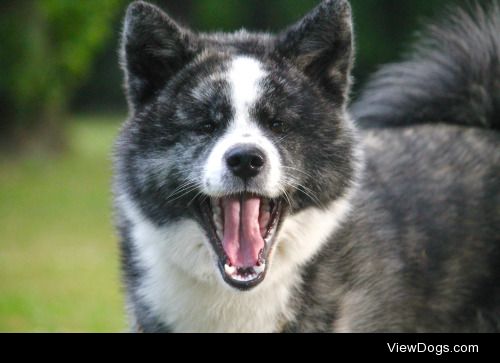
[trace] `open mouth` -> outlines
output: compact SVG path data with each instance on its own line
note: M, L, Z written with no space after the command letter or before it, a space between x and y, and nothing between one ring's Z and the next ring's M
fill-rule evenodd
M273 244L276 231L279 225L283 210L281 199L271 199L253 194L246 193L239 195L227 196L219 198L206 198L200 203L203 219L209 230L211 242L219 258L219 268L225 281L230 285L242 290L250 289L263 281L267 270L267 260Z

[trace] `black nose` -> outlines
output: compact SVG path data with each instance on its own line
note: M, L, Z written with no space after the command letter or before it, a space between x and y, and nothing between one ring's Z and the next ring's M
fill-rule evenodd
M265 164L265 157L263 152L254 146L236 146L225 154L226 163L234 175L244 179L248 179L257 176L263 168Z

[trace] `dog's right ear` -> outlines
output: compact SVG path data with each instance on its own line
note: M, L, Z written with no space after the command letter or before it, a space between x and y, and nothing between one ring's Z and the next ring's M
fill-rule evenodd
M124 69L129 100L132 106L136 108L150 101L164 86L169 79L195 57L195 36L188 30L183 28L174 22L165 12L153 5L140 1L133 3L128 7L124 24L121 53L121 62Z
M276 54L288 60L313 80L332 96L342 103L346 102L350 85L350 74L353 62L353 44L351 7L348 0L323 0L319 5L301 20L278 35L275 50Z

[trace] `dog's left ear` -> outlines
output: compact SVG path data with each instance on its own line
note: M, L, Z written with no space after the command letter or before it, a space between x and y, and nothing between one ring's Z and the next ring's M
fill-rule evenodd
M288 60L314 81L335 98L340 97L339 101L343 102L346 100L350 84L350 73L353 61L353 42L351 9L348 0L325 0L303 19L280 34L278 36L275 48L277 55Z
M158 7L142 1L135 1L128 7L124 24L121 55L121 62L125 73L127 92L131 105L136 108L148 103L176 73L194 59L197 51L197 40L194 34L186 28L180 26Z

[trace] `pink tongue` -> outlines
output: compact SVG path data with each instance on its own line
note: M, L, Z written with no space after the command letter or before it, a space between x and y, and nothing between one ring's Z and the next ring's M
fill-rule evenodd
M222 205L224 212L224 234L222 243L228 258L233 266L243 268L257 266L259 253L264 247L264 241L261 235L259 223L259 218L260 198L245 196L240 198L223 198Z

